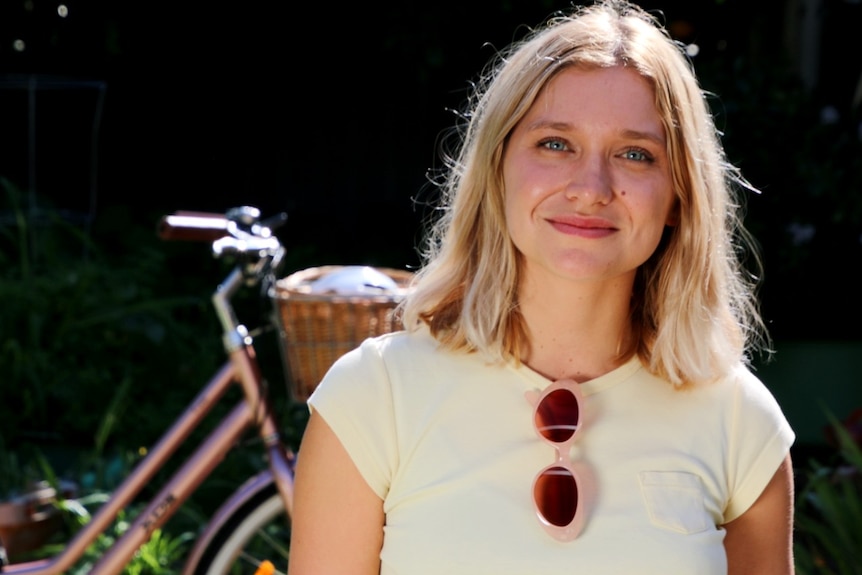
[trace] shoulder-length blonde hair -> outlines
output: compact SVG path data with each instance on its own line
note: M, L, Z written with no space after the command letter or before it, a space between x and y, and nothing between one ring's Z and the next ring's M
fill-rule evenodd
M415 290L401 306L405 328L412 331L424 323L444 346L456 350L477 351L497 360L518 359L529 344L521 315L517 312L518 255L507 231L503 205L502 156L508 137L550 79L567 67L631 66L654 86L656 105L664 125L679 216L678 225L667 229L657 252L637 271L631 317L637 344L623 355L638 354L647 368L678 386L717 379L748 357L747 351L768 342L755 297L753 277L747 274L742 258L751 253L759 270L756 249L743 228L734 194L749 185L727 161L705 97L685 54L651 15L626 1L605 0L567 15L558 15L498 56L477 84L457 155L446 158L447 176L442 188L441 216L431 226L423 255L425 264L416 276Z

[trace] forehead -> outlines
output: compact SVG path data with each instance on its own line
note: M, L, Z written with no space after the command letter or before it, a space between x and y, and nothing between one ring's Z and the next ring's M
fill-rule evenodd
M545 85L524 118L543 117L563 121L574 120L596 122L623 122L639 128L652 127L663 131L660 113L656 106L654 88L652 82L630 67L615 66L603 68L589 68L571 67L561 70Z

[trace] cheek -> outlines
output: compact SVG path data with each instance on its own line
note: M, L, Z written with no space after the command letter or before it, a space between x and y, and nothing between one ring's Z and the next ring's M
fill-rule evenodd
M523 210L517 198L517 194L512 193L508 187L504 193L503 213L505 220L505 225L510 237L515 240L519 234L519 221L523 214Z
M503 209L507 227L511 230L512 226L517 224L517 220L523 217L528 208L528 198L529 194L525 185L526 183L521 176L521 172L516 169L512 169L511 165L507 164L509 169L504 168L503 173Z
M665 228L672 221L674 212L672 208L673 204L667 201L665 194L661 194L660 197L653 196L643 198L641 202L632 206L632 210L640 214L641 221L640 226L645 237L657 243L661 237Z
M675 217L675 204L676 206L675 194L670 186L657 185L647 194L642 197L642 204L641 208L644 213L649 213L650 217L656 221L666 225Z
M525 169L516 169L508 173L504 172L504 198L506 213L513 218L524 220L530 218L535 212L547 199L553 192L554 188L546 174L539 171L529 171Z

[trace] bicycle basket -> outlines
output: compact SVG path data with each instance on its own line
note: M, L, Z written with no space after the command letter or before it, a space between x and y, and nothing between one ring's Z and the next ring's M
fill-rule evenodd
M413 273L389 268L362 268L389 278L391 288L353 293L334 291L320 292L315 289L316 282L358 266L331 265L306 269L291 274L276 282L272 295L276 303L279 326L282 333L282 355L293 397L302 401L306 400L335 360L361 343L364 339L400 329L400 324L394 316L394 310L409 290Z

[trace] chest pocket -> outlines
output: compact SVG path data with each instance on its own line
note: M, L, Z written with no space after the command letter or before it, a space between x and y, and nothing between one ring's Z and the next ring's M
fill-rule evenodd
M704 489L700 477L691 473L675 471L641 471L638 476L646 509L652 523L657 526L668 530L684 534L698 533L714 527L704 504Z

